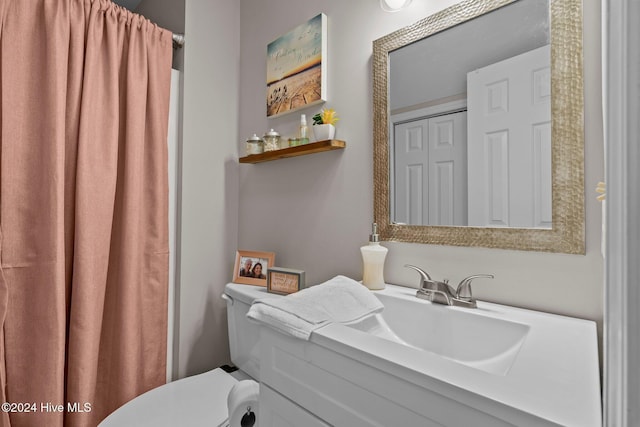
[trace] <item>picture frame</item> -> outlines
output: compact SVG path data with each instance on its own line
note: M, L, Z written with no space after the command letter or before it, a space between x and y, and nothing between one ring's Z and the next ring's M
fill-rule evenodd
M260 286L267 287L267 276L269 269L273 267L275 260L275 252L269 252L249 251L239 250L236 253L236 258L234 266L233 282L236 283Z
M327 85L327 18L324 13L320 13L297 27L277 38L267 45L266 107L268 119L274 117L290 113L326 101Z
M305 271L279 267L272 267L267 274L267 292L283 295L287 295L296 292L305 287Z

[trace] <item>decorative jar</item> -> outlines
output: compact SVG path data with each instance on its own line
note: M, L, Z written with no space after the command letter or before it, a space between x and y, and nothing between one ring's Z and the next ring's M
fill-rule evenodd
M259 154L264 152L264 141L254 133L253 136L246 140L246 154L248 155Z
M280 134L272 129L270 131L264 134L263 139L264 137L264 151L272 151L280 149Z

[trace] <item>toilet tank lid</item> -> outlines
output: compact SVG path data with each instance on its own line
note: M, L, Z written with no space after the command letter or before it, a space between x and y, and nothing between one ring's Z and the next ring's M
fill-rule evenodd
M271 293L267 293L267 287L233 283L228 283L225 287L225 294L235 300L243 301L246 304L251 305L255 300L263 298L272 297L278 298L282 296Z

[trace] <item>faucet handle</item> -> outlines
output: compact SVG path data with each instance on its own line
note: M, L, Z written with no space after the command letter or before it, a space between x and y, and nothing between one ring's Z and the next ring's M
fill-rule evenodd
M495 276L488 274L479 274L477 275L473 275L466 278L461 281L458 286L456 292L456 298L460 300L469 302L473 301L473 297L471 287L471 283L474 279L481 278L489 278L493 279Z
M405 264L404 267L413 269L419 272L422 277L422 280L425 281L430 281L432 280L430 276L427 272L420 268L416 266L408 264Z

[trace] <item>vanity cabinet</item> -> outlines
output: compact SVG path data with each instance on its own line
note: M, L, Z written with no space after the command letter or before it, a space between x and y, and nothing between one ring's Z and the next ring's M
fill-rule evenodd
M507 376L485 373L452 361L440 360L437 367L444 367L456 381L447 382L403 366L409 359L399 353L394 356L398 359L395 363L387 357L379 357L375 352L385 345L382 338L374 338L370 341L365 334L342 325L328 325L313 335L309 342L262 327L260 333L260 407L261 425L272 427L330 426L337 427L384 427L389 426L454 427L464 426L487 427L537 426L548 427L563 425L575 427L599 426L599 420L595 418L585 422L586 415L566 423L558 423L546 418L544 414L537 415L486 395L466 389L455 383L460 381L460 375L470 375L487 380L492 376L499 381ZM437 360L437 356L431 355L424 363ZM554 403L548 402L552 412L558 409ZM574 403L579 406L585 402L578 400ZM386 345L395 345L390 340ZM599 412L591 407L590 412Z
M397 379L383 371L364 365L358 361L331 351L310 341L305 342L265 328L261 328L260 345L261 361L260 376L261 380L260 407L261 419L276 420L265 425L275 427L328 425L338 427L376 427L402 425L432 427L473 425L480 427L507 427L512 425L474 408L461 404L448 396ZM310 418L323 424L309 424L306 417ZM280 416L291 425L280 421ZM401 396L411 396L408 400Z
M298 427L302 426L309 427L331 427L329 425L283 396L264 384L260 385L260 425L266 427Z
M260 338L260 379L261 383L260 400L260 412L262 420L271 418L275 412L289 422L293 419L292 427L317 425L306 423L303 414L308 414L328 425L336 427L377 427L402 425L428 427L475 425L485 427L508 427L506 423L491 417L491 423L476 423L484 414L471 414L459 408L452 402L434 393L426 400L415 400L421 394L416 386L407 384L408 389L394 395L388 388L389 384L397 381L386 373L364 365L360 362L331 351L310 341L304 341L261 327ZM434 411L436 421L415 411L417 408L419 412ZM400 396L414 396L407 402L400 402ZM442 418L442 413L451 414L452 423L446 423L448 417ZM301 409L304 413L290 411L291 405ZM281 427L289 424L267 424L268 426ZM278 399L273 400L273 393L277 393ZM267 390L267 394L263 396L263 390ZM290 404L284 406L283 400Z

